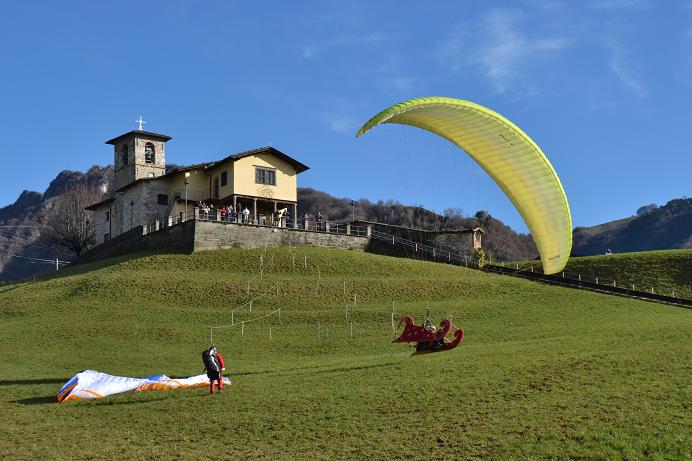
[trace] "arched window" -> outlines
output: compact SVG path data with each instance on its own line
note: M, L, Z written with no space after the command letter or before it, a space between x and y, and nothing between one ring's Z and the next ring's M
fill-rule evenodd
M127 166L129 163L129 149L127 144L123 144L120 149L121 161L121 162L123 166Z
M155 162L155 146L151 143L149 142L145 144L145 163L150 164L156 163Z

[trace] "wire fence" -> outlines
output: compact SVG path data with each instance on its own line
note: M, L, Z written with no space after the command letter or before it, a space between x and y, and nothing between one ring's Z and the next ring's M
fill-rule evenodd
M229 323L217 325L209 325L209 341L213 344L215 335L233 333L243 336L247 334L258 335L267 334L270 342L282 331L281 326L286 323L286 315L292 316L291 321L293 336L298 325L304 325L303 334L326 342L338 338L388 337L396 335L400 318L412 312L400 312L397 308L397 301L368 303L364 304L354 282L345 280L322 280L322 270L306 255L291 254L292 262L291 270L308 270L313 278L299 298L304 301L311 299L310 295L330 294L330 298L311 308L310 301L300 307L300 320L292 309L285 307L275 308L277 299L280 299L282 281L263 281L264 274L274 271L274 255L265 253L259 256L259 270L245 281L247 300L228 310ZM331 306L332 315L320 314L325 304ZM295 284L287 281L284 289L295 288ZM429 316L431 308L427 305L417 310L427 309ZM454 314L450 312L445 316L451 321ZM303 317L307 314L313 316L309 321ZM273 302L263 303L271 298Z
M363 236L368 236L368 226L359 226L346 222L325 221L312 219L297 219L280 217L275 219L269 218L238 215L223 213L218 209L206 211L201 209L194 209L187 212L181 212L176 216L170 216L164 221L155 221L143 225L143 235L189 221L195 220L271 228L280 228L289 230L317 232L346 235Z
M563 271L557 274L553 274L553 277L557 277L574 281L587 283L606 287L621 288L633 291L644 292L652 294L657 294L674 298L688 299L679 289L677 291L673 288L657 286L642 281L620 280L612 277L578 273L579 272ZM528 272L534 274L546 275L543 271L543 267L539 264L522 267L517 263L512 263L496 262L498 266L513 269L519 272Z
M544 274L540 263L526 267L521 267L517 264L512 265L501 262L482 264L473 256L452 253L441 248L419 243L390 234L372 230L371 237L395 246L399 246L408 250L407 256L418 257L433 261L457 265L494 272L524 276L554 283L563 283L572 286L584 288L594 288L599 290L649 299L675 303L679 302L686 305L692 301L674 288L664 288L642 282L617 280L611 277L602 277L565 271L551 275Z
M454 253L443 248L420 243L394 235L375 230L371 230L371 237L395 247L398 246L407 250L407 254L416 257L420 257L432 261L464 266L478 269L482 267L476 258L471 254L464 254Z

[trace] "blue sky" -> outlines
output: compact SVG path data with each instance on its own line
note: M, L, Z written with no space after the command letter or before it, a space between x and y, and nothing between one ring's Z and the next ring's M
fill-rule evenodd
M354 133L361 124L383 108L413 97L446 96L470 100L494 109L516 123L540 145L553 164L567 192L575 226L592 225L634 214L639 206L692 195L692 1L603 0L599 1L451 1L417 2L386 1L204 2L181 1L57 2L5 2L0 13L0 166L0 207L12 203L23 189L43 191L61 169L83 170L112 162L112 150L103 141L136 128L135 119L144 116L145 129L173 136L167 147L167 161L186 165L269 144L312 167L299 177L299 186L313 187L340 197L396 200L433 209L460 208L470 215L483 208L522 232L527 228L504 194L469 157L447 142L419 129L392 125L379 127L356 141Z

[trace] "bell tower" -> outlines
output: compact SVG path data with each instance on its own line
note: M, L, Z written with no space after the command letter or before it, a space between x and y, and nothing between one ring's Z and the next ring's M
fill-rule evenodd
M129 132L105 142L114 146L114 161L115 191L139 179L158 177L165 174L165 143L172 138L166 135L145 131L140 129Z

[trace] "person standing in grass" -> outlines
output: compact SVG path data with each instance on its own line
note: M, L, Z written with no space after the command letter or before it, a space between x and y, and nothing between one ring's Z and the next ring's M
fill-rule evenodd
M213 394L218 382L218 392L222 392L223 388L223 383L222 372L225 371L225 366L223 358L214 345L212 345L209 349L205 349L202 354L203 362L205 366L205 370L209 379L210 385L210 393Z

